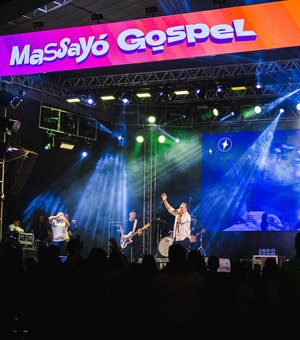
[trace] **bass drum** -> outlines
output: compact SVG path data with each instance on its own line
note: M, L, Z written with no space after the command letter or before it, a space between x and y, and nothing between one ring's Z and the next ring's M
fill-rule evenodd
M173 242L173 238L169 237L165 237L161 239L158 245L158 252L159 252L161 256L168 257L168 252L169 248L172 244Z

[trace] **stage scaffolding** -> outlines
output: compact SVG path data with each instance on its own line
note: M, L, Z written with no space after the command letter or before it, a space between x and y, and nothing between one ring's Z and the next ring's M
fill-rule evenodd
M69 104L60 98L67 98L70 93L77 93L81 94L93 92L98 93L104 90L109 91L117 97L125 91L129 90L133 92L149 86L151 93L151 98L140 98L133 96L132 101L128 106L131 110L132 121L125 123L129 125L142 126L144 117L139 113L149 111L160 113L161 117L157 124L166 124L170 127L177 126L197 127L208 124L215 125L218 121L215 116L206 114L211 106L216 104L221 105L223 110L231 112L233 103L245 110L259 102L265 104L298 90L299 86L300 59L288 59L271 61L218 65L205 65L201 67L133 73L129 73L88 76L53 80L47 74L35 75L23 75L7 77L2 77L0 81L12 90L21 87L26 89L26 96L39 101L41 93L47 95L47 105L53 106L57 105L61 109L69 110ZM112 122L113 113L119 111L123 104L120 100L105 102L98 101L95 106L87 108L91 115L106 122ZM167 101L162 100L161 94L162 88L188 87L190 91L188 95L178 96L172 90ZM251 121L258 121L273 120L277 115L277 110L266 110L251 118ZM300 111L290 108L281 119L298 119ZM174 114L182 115L183 112L188 112L191 117L183 122L176 120L177 124L170 124L170 121L174 121ZM219 98L215 89L217 83L223 85L226 90L223 98ZM263 88L258 92L256 88L257 73L263 77ZM76 111L85 115L87 107L83 105L77 105ZM244 84L244 89L234 90L230 87L236 84ZM201 89L200 93L195 92L196 87Z
M156 185L156 145L157 141L156 134L156 130L154 126L146 130L145 138L144 143L144 181L143 204L143 224L145 225L152 222L155 214L157 190ZM143 254L153 254L153 231L152 227L147 228L143 234Z
M3 239L3 225L4 205L4 190L5 170L5 149L7 136L5 130L3 133L1 130L0 134L1 152L3 152L4 153L0 155L0 186L1 190L0 197L0 241L4 240ZM0 111L0 115L6 117L7 113L7 109L5 108L1 108Z

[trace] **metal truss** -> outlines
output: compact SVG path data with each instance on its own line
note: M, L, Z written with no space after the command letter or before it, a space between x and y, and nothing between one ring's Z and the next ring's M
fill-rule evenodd
M118 113L123 105L118 97L126 92L131 96L131 101L125 111L131 113L126 115L129 125L144 124L144 115L151 111L159 115L164 125L171 121L174 126L184 125L181 119L176 119L174 124L174 116L179 117L184 114L190 117L192 112L193 117L187 125L192 126L217 120L208 113L213 105L222 106L224 112L231 109L233 105L245 107L260 103L264 103L281 98L299 89L300 85L297 81L300 77L300 58L291 60L273 61L268 62L201 67L197 68L126 74L73 78L65 79L61 84L53 82L46 74L29 76L29 75L6 77L2 77L1 82L8 83L12 86L20 86L47 95L48 100L59 102L60 107L64 105L64 99L70 94L78 94L95 93L99 98L94 108L89 108L90 112L97 118L113 122L113 113ZM108 91L115 94L116 100L109 102L101 102L98 94L103 92ZM151 98L137 98L136 91L146 87L150 88ZM254 81L258 72L265 80L261 91L257 92ZM179 96L174 93L174 88L182 85L190 91L188 95ZM245 85L245 89L236 91L231 89L230 84L234 84L238 80ZM262 113L257 119L272 119L276 112ZM216 94L216 83L223 84L224 93L221 97ZM299 112L291 110L288 118L299 118ZM194 92L198 85L201 89L200 93ZM168 91L167 97L160 94ZM78 110L83 107L82 103L78 106Z
M235 91L230 88L225 89L224 97L220 98L216 93L215 89L208 89L197 95L193 90L189 95L178 96L171 92L170 93L167 101L178 102L195 102L200 100L211 101L217 101L227 99L256 99L264 97L275 97L295 91L300 87L300 83L287 83L274 86L273 84L268 84L263 87L260 93L258 93L254 85L248 86L243 90ZM12 76L8 82L15 85L19 85L26 88L56 97L66 97L71 93L78 90L75 83L75 88L70 87L65 85L72 85L66 81L64 83L65 87L60 86L57 84L46 80L39 76ZM137 98L136 96L132 96L132 103L142 103L146 105L153 103L165 102L167 100L158 93L154 93L151 99L147 98ZM77 81L79 82L85 78L79 78ZM110 78L114 76L106 76Z
M156 119L156 125L165 128L172 128L181 129L199 127L205 129L208 127L212 127L228 125L232 126L233 125L249 123L258 123L269 122L275 119L278 114L278 110L267 111L262 111L260 114L254 115L248 118L239 113L235 114L234 116L230 116L232 108L228 106L222 108L221 114L217 117L213 115L211 107L204 108L200 107L199 109L192 110L187 114L187 110L173 107L171 112L167 112L155 111ZM146 114L141 114L139 109L137 106L136 110L132 110L129 115L125 117L125 122L127 126L136 126L140 127L150 126L146 119ZM298 123L300 118L300 111L290 110L284 113L280 120L284 122ZM227 120L219 120L227 116L228 116ZM121 123L115 122L115 126Z
M156 199L157 185L156 181L157 175L156 173L157 169L156 159L157 161L156 152L156 134L152 132L155 131L155 126L150 126L145 136L144 147L144 174L143 207L144 225L148 223L152 223L156 213L155 209L157 209ZM143 234L143 254L153 254L154 251L157 245L153 228L148 228Z
M0 241L4 240L3 239L3 225L4 209L4 205L5 191L4 193L5 185L5 170L6 166L5 155L0 155L0 191L1 189L0 196ZM2 144L2 148L6 145L7 139L7 133L5 132L0 132L0 143ZM3 108L0 108L0 115L6 118L7 114L7 109Z
M20 24L40 17L46 14L62 8L62 7L67 5L74 1L72 0L58 0L50 2L49 3L38 8L12 21L7 22L9 25L16 26Z
M67 97L68 93L66 89L55 83L48 80L45 76L41 75L23 75L25 76L19 75L21 76L2 77L0 82L8 83L14 85L18 85L23 87L29 89L49 95L56 97Z
M131 104L142 104L146 106L150 106L156 103L164 103L168 102L177 103L182 103L186 104L191 103L198 103L202 101L209 102L218 102L226 100L229 101L238 100L242 100L247 101L255 99L255 100L271 98L275 98L283 96L293 92L300 88L300 83L288 83L286 84L281 84L275 85L271 84L267 85L264 85L262 89L258 92L255 86L248 86L243 90L239 90L237 91L230 88L224 88L224 92L221 98L216 92L216 89L207 89L202 91L198 94L193 91L192 90L189 94L177 96L174 92L169 92L167 99L163 97L158 93L152 93L152 98L139 98L132 94L130 100ZM121 102L120 105L124 105Z
M147 85L173 84L185 82L210 80L235 79L238 77L252 77L258 73L262 74L267 73L275 73L293 71L300 71L300 59L291 59L293 60L274 61L257 63L239 64L200 67L191 69L186 69L162 71L140 73L100 76L96 76L66 79L63 84L64 87L80 90L87 89L103 89L113 87L141 87Z
M191 69L161 71L142 73L122 74L114 75L72 78L65 79L62 86L47 79L45 75L32 76L28 75L18 76L5 77L5 80L11 83L50 95L58 97L63 97L72 92L79 92L83 90L104 89L119 89L123 87L136 88L141 88L145 86L169 84L180 84L184 83L189 84L194 81L204 81L214 79L217 81L236 79L240 77L246 78L253 77L256 73L277 74L281 72L300 71L300 59L292 59L294 60L277 61L247 64L228 65L208 67L203 67ZM263 90L263 95L273 96L281 94L288 86L291 90L295 89L296 84L288 83L281 86L275 86L271 84L266 85ZM247 86L246 90L240 91L233 91L227 90L227 96L234 98L249 96L252 97L258 97L253 85ZM215 99L216 95L213 89L207 89L207 99ZM179 101L188 99L187 98L173 95L171 99ZM192 93L191 98L195 100L199 99L198 95ZM157 95L152 101L157 101L161 100ZM141 100L147 103L147 98Z

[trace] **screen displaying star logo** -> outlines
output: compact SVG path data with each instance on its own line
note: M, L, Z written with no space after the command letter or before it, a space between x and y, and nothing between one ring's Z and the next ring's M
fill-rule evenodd
M227 137L225 137L221 138L218 142L218 147L220 151L224 152L228 152L232 147L232 143L231 139Z

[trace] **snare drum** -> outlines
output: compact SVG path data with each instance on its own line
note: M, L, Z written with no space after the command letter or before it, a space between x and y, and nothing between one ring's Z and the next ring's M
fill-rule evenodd
M165 257L168 257L168 252L169 248L172 244L173 242L173 238L169 237L165 237L161 239L158 245L158 251L160 254L161 255Z

